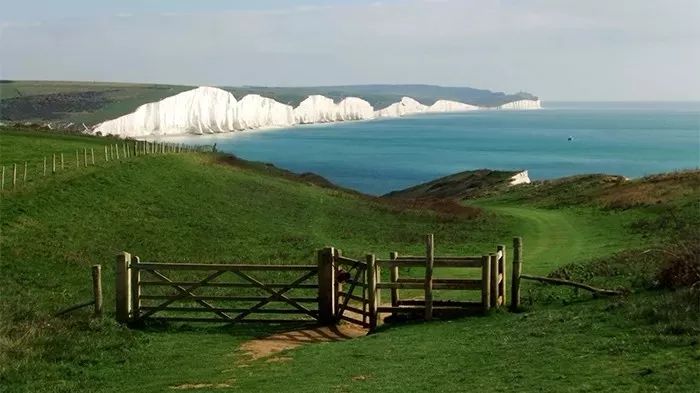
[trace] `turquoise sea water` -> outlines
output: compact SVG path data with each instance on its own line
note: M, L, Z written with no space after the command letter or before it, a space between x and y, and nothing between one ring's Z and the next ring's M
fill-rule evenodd
M219 150L229 152L246 159L268 162L296 172L312 172L322 175L337 184L371 194L381 194L460 171L482 168L513 170L527 169L532 179L545 179L585 173L605 173L636 177L648 174L700 166L700 103L545 103L546 109L538 111L483 111L455 114L423 115L393 119L295 127L289 129L244 132L220 135L168 138L179 142L209 144L216 143Z

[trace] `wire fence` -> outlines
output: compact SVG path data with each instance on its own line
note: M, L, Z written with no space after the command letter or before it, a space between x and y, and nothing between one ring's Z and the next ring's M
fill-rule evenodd
M0 191L4 192L16 190L26 186L28 182L51 177L72 168L79 170L103 163L118 162L133 158L154 155L211 152L215 151L215 145L190 145L143 141L125 141L120 143L107 144L102 147L86 147L68 152L58 152L45 157L39 162L26 160L22 162L2 165L0 177Z

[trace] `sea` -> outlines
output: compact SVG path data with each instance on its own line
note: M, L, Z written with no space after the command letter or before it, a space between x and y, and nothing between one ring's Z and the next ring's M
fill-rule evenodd
M195 144L215 144L219 151L231 153L243 159L267 162L295 172L312 172L323 176L336 184L370 194L379 195L461 171L485 168L501 170L527 170L531 179L550 179L579 174L600 173L620 175L633 178L652 174L700 167L700 102L544 102L542 110L522 111L487 110L462 113L417 115L398 118L326 124L201 136L171 137L167 139L173 142Z

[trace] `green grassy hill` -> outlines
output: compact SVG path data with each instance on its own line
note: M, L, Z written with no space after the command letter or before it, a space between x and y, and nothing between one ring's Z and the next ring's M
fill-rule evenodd
M700 387L696 376L700 371L700 315L694 290L681 286L674 290L660 288L659 273L670 260L666 253L646 250L672 246L682 238L691 240L697 223L697 171L664 182L640 181L643 188L669 196L622 205L604 203L605 195L584 200L550 201L535 186L515 187L505 193L473 201L461 210L425 210L425 206L376 199L338 189L261 164L244 162L217 154L191 153L128 158L79 169L72 167L49 177L33 176L25 186L2 192L0 262L0 389L9 392L145 392L200 387L195 391L315 392L440 391L693 391ZM248 339L278 330L283 326L167 325L130 330L113 322L113 262L115 253L125 250L151 261L314 263L315 250L329 244L343 249L345 255L360 257L369 252L385 256L388 252L421 253L424 233L435 233L438 254L481 254L517 235L525 237L525 272L565 274L597 285L628 288L632 293L621 299L593 299L586 293L526 283L523 292L526 311L427 323L386 325L372 335L348 341L308 345L285 353L281 361L251 360L237 348ZM0 130L0 164L35 163L54 152L74 153L76 149L104 146L110 139ZM53 312L91 297L89 266L103 264L107 317L92 321L89 309L54 318ZM567 195L566 187L554 187L545 194ZM685 216L684 220L669 218L667 212Z

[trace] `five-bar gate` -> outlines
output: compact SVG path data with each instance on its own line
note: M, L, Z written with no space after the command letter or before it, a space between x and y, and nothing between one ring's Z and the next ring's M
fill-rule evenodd
M433 235L427 235L425 256L405 256L393 251L388 259L377 259L373 253L361 260L345 257L339 249L328 247L318 251L317 263L308 265L290 264L212 264L144 262L126 252L117 255L116 276L116 315L119 322L141 322L145 320L196 322L297 322L306 321L330 324L342 321L371 329L376 327L382 315L418 314L428 321L435 316L473 311L483 312L506 303L506 247L501 245L491 254L480 256L435 256ZM517 307L522 244L519 237L514 242L513 307ZM478 301L465 295L450 299L434 299L436 294L441 295L445 291L470 291L477 294ZM437 277L434 270L444 268L455 277ZM412 268L424 268L424 274L417 276ZM423 295L416 297L401 297L402 293ZM389 271L383 275L384 267Z

